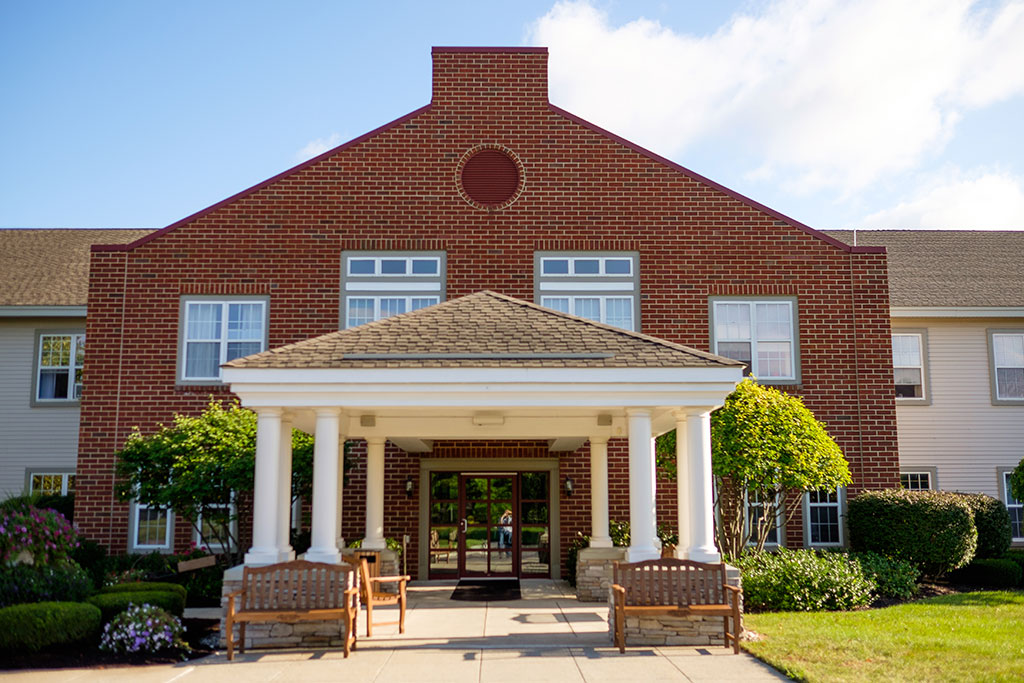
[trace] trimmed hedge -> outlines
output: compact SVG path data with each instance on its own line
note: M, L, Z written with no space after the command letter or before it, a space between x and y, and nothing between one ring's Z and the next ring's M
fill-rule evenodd
M866 577L876 584L875 595L879 597L906 599L913 597L918 592L917 581L920 575L919 571L914 565L907 561L887 558L872 552L850 552L850 557L860 563Z
M49 646L73 643L96 638L100 632L102 621L101 610L94 605L77 602L42 602L16 605L0 608L0 651L34 652Z
M1010 547L1012 539L1011 519L1004 502L984 494L960 493L959 496L966 502L973 512L974 520L978 533L977 549L975 555L975 559L994 558L1002 558Z
M126 592L104 593L93 596L87 601L101 610L104 624L118 614L126 610L133 604L137 605L148 604L161 608L177 616L182 616L184 609L184 600L180 593L174 592L145 591L141 592Z
M132 592L130 593L153 592L171 592L179 594L183 601L187 600L187 590L182 586L178 584L166 582L126 582L102 588L99 592L102 594Z
M1021 569L1024 574L1024 549L1013 548L1007 551L1003 559L1007 559L1016 563ZM1024 585L1024 578L1022 578L1021 584Z
M89 573L77 564L69 560L55 565L32 565L20 564L8 566L0 566L0 607L17 604L48 601L69 602L80 602L93 593L93 584Z
M1012 588L1021 584L1022 570L1020 565L1012 559L1002 558L994 559L988 558L975 560L964 567L956 570L950 574L950 580L962 583L997 588Z
M847 519L852 550L869 551L885 556L910 562L927 575L936 576L966 565L973 557L977 547L978 533L971 509L961 496L945 492L890 490L865 492L849 501Z
M750 610L781 611L824 611L847 610L866 605L872 601L875 584L865 573L860 563L846 554L830 552L819 554L812 550L788 550L781 548L776 552L765 552L743 556L735 563L741 569L744 607Z

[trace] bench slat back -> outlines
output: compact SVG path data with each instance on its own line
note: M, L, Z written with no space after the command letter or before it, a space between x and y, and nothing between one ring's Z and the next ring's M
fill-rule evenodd
M243 587L245 591L240 611L263 610L289 610L298 611L314 609L337 609L345 606L344 591L356 585L356 569L348 564L330 564L297 560L293 561L262 567L245 567L243 574Z
M726 578L724 564L715 564L669 558L664 558L633 563L614 563L614 583L626 588L625 604L631 606L666 606L677 605L681 607L705 604L723 604L727 602L723 586Z

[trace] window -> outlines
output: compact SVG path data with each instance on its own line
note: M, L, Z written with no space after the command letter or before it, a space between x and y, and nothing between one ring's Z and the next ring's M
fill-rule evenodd
M1010 483L1011 471L1003 472L1003 486L1004 500L1011 518L1011 534L1014 541L1024 541L1024 501L1017 500L1012 494Z
M82 387L82 373L85 350L85 335L80 333L47 333L39 335L35 398L36 402L78 401L81 397Z
M405 253L383 252L344 252L342 256L342 287L343 295L341 317L342 326L348 328L434 305L444 300L445 271L446 263L444 252L421 252Z
M797 381L797 375L794 300L739 300L726 299L712 301L712 328L714 353L746 363L745 375L752 374L763 381Z
M897 399L902 402L915 399L923 400L926 396L925 377L925 332L901 332L892 334L893 363L895 392Z
M807 522L807 531L808 545L815 546L835 546L842 545L841 504L841 489L835 490L820 490L808 492L805 498L805 511Z
M990 352L992 362L993 402L1006 402L1017 403L1024 402L1024 331L1006 330L989 330Z
M171 547L170 538L171 525L169 511L165 508L140 504L134 504L134 517L133 544L135 549L167 549Z
M226 550L224 543L230 541L236 529L236 524L234 518L236 508L232 505L209 505L211 514L207 515L200 514L197 524L202 533L196 530L193 531L193 540L198 544L205 544L206 549L215 552L222 552Z
M31 473L29 477L30 483L29 490L31 494L54 495L67 495L75 492L75 474L71 473Z
M930 472L902 472L900 475L900 482L903 489L915 491L931 490L931 476Z
M755 492L749 492L747 499L747 522L751 538L747 545L755 545L757 541L758 525L763 516L764 506L759 494ZM776 507L776 519L767 537L765 546L777 546L779 543L779 530L781 526L781 509Z
M535 301L548 308L628 330L639 330L639 283L637 273L638 253L580 253L538 252L535 256Z
M260 352L265 349L267 330L267 300L218 300L202 298L183 300L183 327L181 377L182 381L220 381L220 365L234 359Z

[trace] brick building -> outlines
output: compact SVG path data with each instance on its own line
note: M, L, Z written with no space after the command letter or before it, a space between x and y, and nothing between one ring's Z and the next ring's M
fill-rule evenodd
M701 423L741 374L732 359L746 362L761 381L794 391L825 422L850 462L854 483L848 491L816 496L783 535L786 545L841 545L844 495L898 483L885 249L848 246L557 108L547 98L547 51L542 48L434 48L433 100L416 111L133 243L93 247L88 299L86 384L81 406L76 515L81 531L117 551L187 547L192 530L160 512L117 502L112 493L114 453L135 425L146 431L180 411L199 412L210 397L241 396L245 405L262 406L263 445L286 424L352 440L350 482L340 490L336 463L315 480L326 493L313 504L314 550L326 554L325 536L409 538L408 571L422 578L472 573L559 576L570 539L601 527L596 461L608 469L603 515L634 522L635 558L651 551L648 529L637 530L637 477L654 479L640 440L690 420L692 454L705 446ZM556 382L570 382L568 369L610 372L612 339L678 355L619 363L612 397L600 405L584 396L534 406L565 421L547 431L531 426L525 402L470 406L448 402L438 415L408 396L443 396L437 385L408 391L406 411L367 399L373 387L333 386L333 404L307 395L270 402L254 383L291 372L278 388L331 366L330 344L342 343L346 359L408 379L412 369L435 369L450 393L456 375L474 384L474 400L486 400L488 373L566 369ZM281 531L283 500L260 467L282 466L282 452L257 461L255 560L289 552ZM699 523L684 521L684 537L711 527L702 481L677 494L675 482L657 482L657 518L670 526L687 517L676 505L699 501ZM490 337L482 333L493 305L554 327L572 343L549 348L546 336L526 335L514 314ZM292 356L288 368L232 359L331 334L318 342L319 361ZM415 325L454 308L465 314L445 342L457 351L447 355ZM628 398L632 373L653 385L678 380L672 399ZM364 353L343 342L361 338L363 328L397 333ZM450 430L427 434L429 422L448 417ZM697 400L695 387L706 380L718 388ZM512 525L500 522L497 507L515 509ZM501 540L506 526L515 530L511 549ZM397 328L372 321L396 315ZM328 498L340 511L325 519Z

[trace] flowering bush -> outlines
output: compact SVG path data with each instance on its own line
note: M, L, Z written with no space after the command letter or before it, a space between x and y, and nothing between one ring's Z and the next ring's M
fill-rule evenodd
M56 511L29 506L25 508L0 514L0 562L7 564L16 562L27 552L31 557L31 563L38 565L48 565L68 559L69 553L79 545L77 534L65 517Z
M186 651L188 647L182 637L183 628L179 620L164 610L149 604L132 605L126 610L115 616L104 628L100 643L100 649L119 654L126 654L140 652L153 652L161 650L179 648Z

